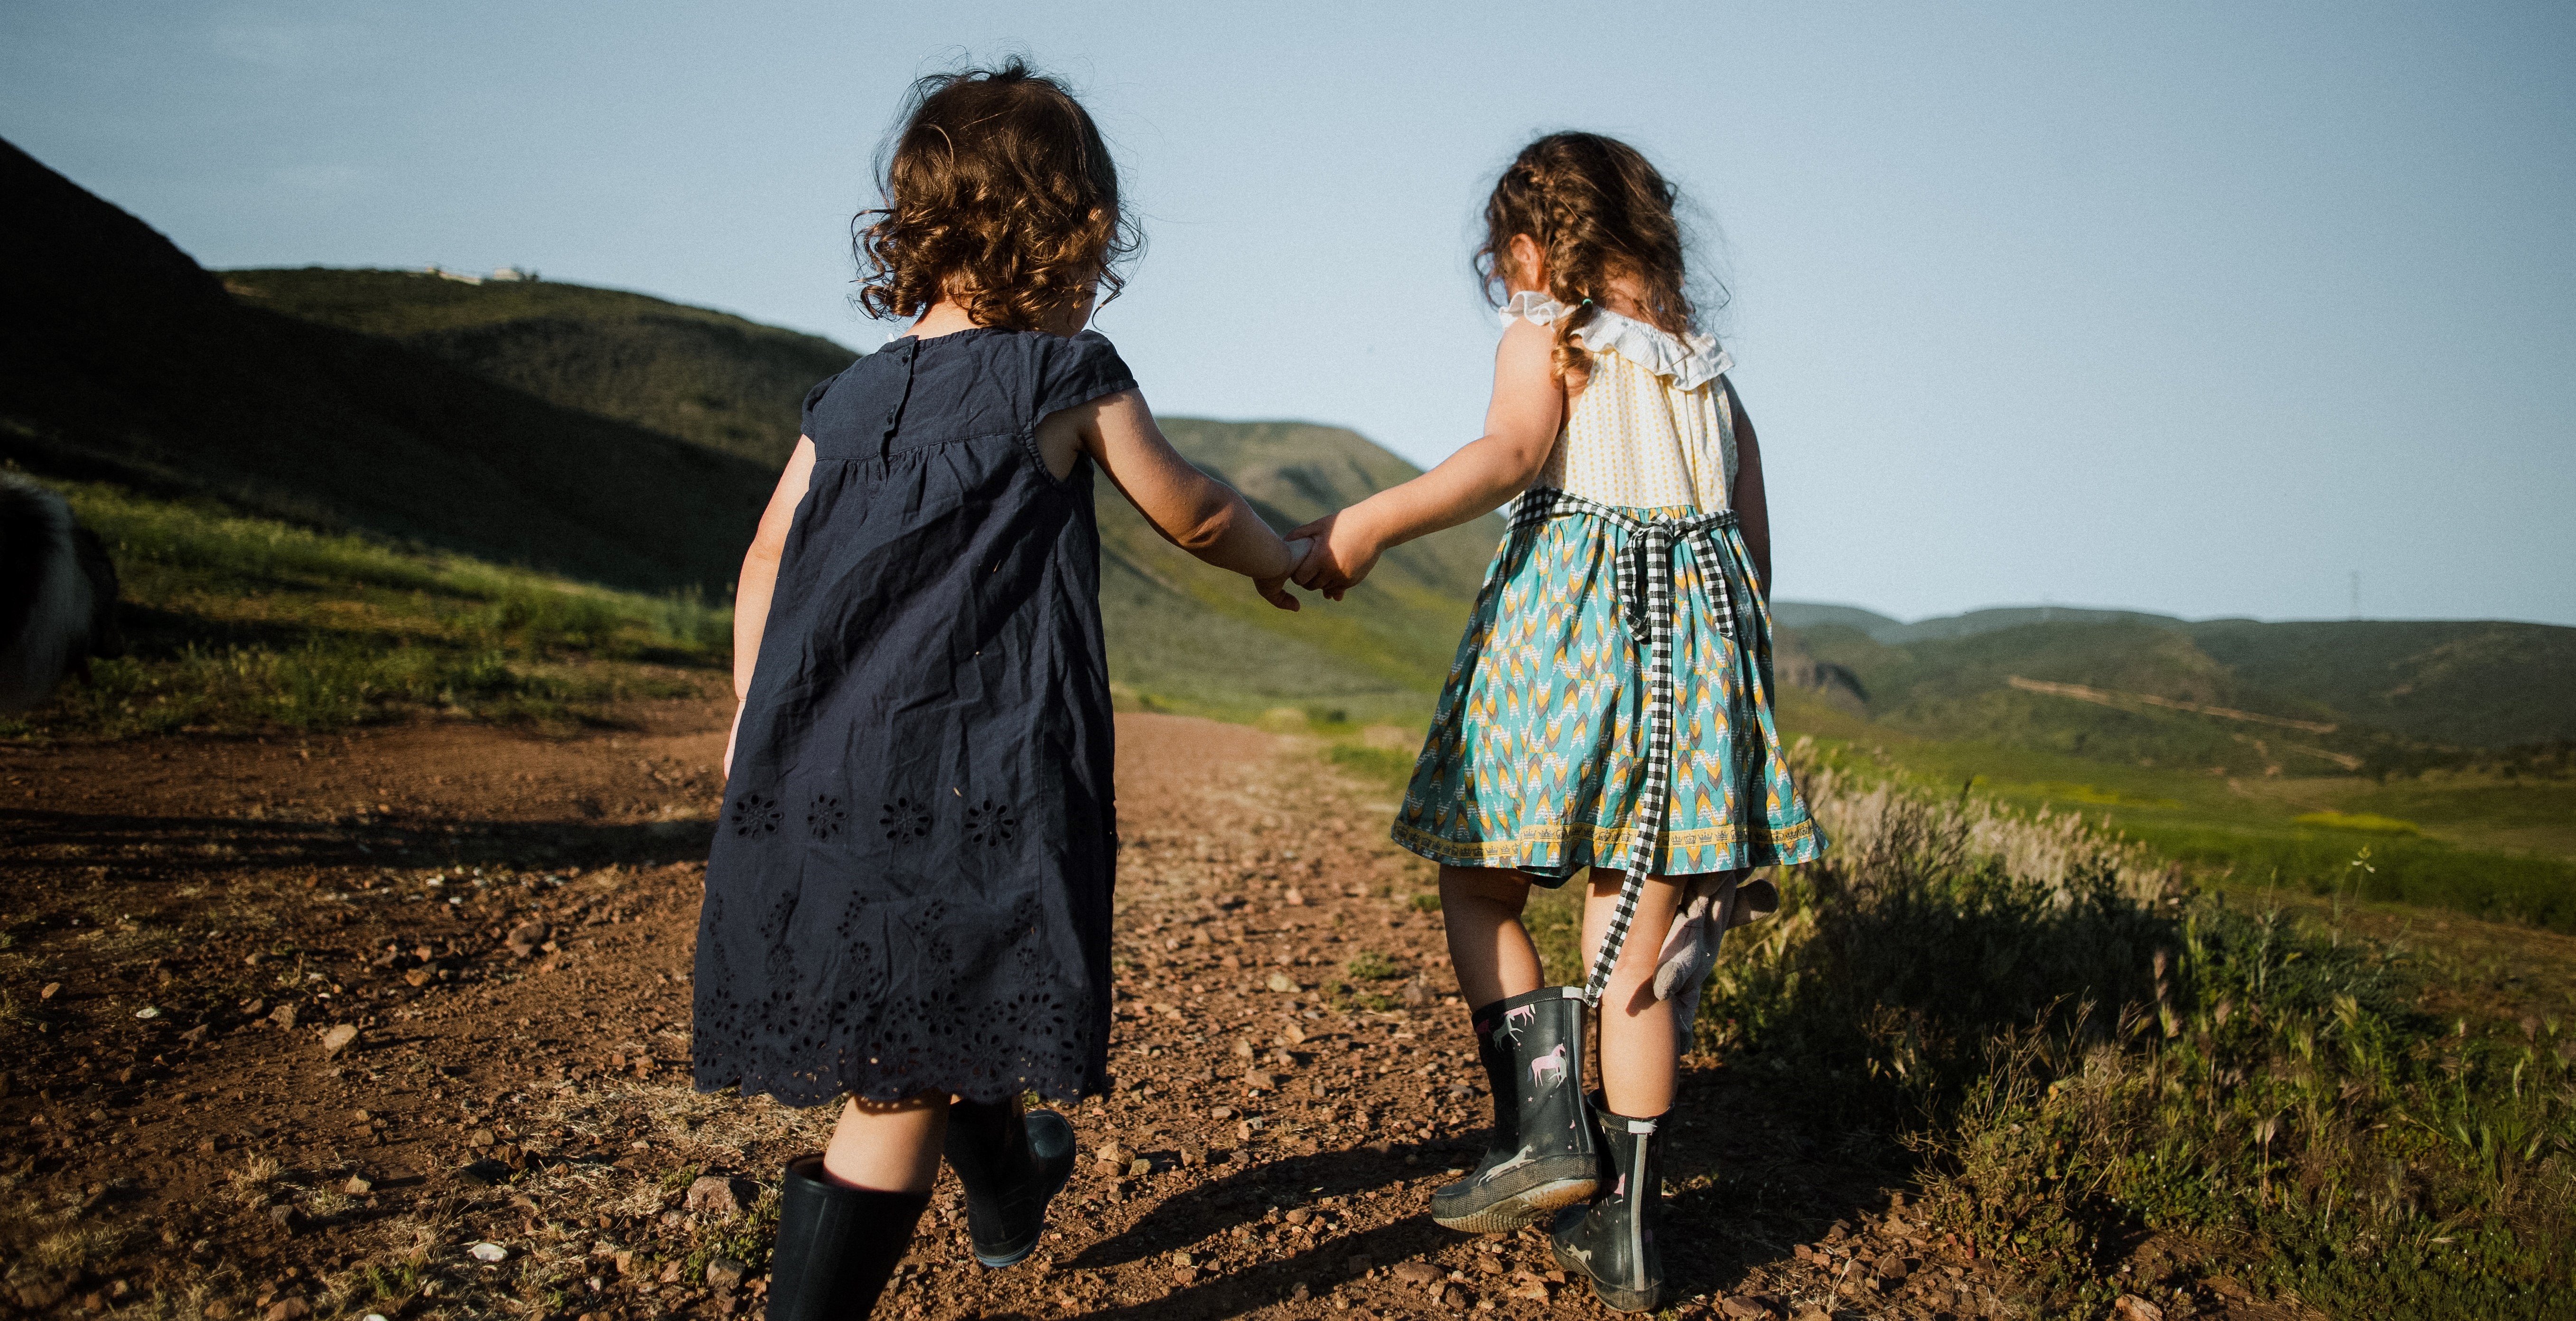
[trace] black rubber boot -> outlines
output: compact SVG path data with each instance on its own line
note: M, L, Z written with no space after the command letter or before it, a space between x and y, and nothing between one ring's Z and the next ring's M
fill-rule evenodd
M767 1321L860 1321L869 1316L889 1276L910 1245L918 1219L930 1201L927 1193L901 1193L847 1188L826 1180L819 1153L791 1160L782 1179L779 1227L774 1249L766 1308Z
M1665 1117L1642 1119L1619 1116L1602 1109L1599 1114L1602 1144L1607 1157L1603 1171L1615 1180L1609 1192L1587 1207L1568 1208L1557 1217L1552 1238L1555 1259L1570 1277L1588 1278L1597 1296L1614 1311L1647 1312L1658 1307L1663 1279L1656 1233L1660 1219L1664 1138L1658 1131Z
M944 1152L965 1190L973 1252L985 1268L1007 1267L1029 1256L1041 1238L1048 1201L1067 1184L1077 1157L1076 1138L1069 1122L1051 1110L1023 1113L1018 1097L996 1103L954 1102L950 1105Z
M1434 1191L1431 1210L1436 1224L1467 1232L1500 1233L1541 1221L1558 1209L1584 1201L1598 1191L1601 1165L1582 1081L1585 1011L1579 987L1546 987L1481 1008L1473 1016L1480 1053L1492 1085L1496 1119L1488 1152L1467 1178Z

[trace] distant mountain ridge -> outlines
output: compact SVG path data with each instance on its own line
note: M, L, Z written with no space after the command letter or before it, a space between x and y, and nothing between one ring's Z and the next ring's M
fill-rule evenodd
M2576 628L2492 621L2351 621L2268 623L2238 619L2192 621L2144 612L2054 606L1992 609L1907 623L1853 607L1781 601L1774 606L1791 680L1841 695L1847 708L1933 738L1993 740L2101 757L2259 770L2411 764L2430 746L2489 748L2576 738ZM2282 730L2329 725L2332 731L2286 738Z
M2104 608L2053 606L1987 608L1952 616L1933 617L1908 623L1858 607L1818 603L1782 601L1773 603L1774 622L1785 628L1836 626L1852 628L1881 643L1893 645L1913 641L1958 638L2036 623L2109 623L2113 622L2184 623L2178 616Z

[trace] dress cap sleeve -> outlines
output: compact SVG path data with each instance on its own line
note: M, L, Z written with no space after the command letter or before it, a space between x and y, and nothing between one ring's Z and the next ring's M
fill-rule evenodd
M817 407L834 385L847 371L846 367L842 372L827 378L813 386L804 398L800 413L800 435L809 438L816 434L814 413Z
M1035 418L1041 418L1113 393L1136 388L1135 379L1109 339L1096 331L1086 330L1070 338L1047 336L1048 344L1042 359Z

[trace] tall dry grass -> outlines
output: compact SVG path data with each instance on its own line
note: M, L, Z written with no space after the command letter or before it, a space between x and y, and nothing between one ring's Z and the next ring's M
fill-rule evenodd
M1984 1252L2020 1260L2056 1308L2104 1302L2123 1246L2156 1229L2186 1233L2246 1277L2349 1314L2576 1316L2576 1040L2555 1018L2512 1023L2436 1019L2418 1009L2426 986L2408 951L2190 891L2181 872L2138 845L2061 814L2018 815L1982 802L1928 796L1809 763L1801 777L1833 844L1825 861L1786 874L1782 915L1733 937L1703 1007L1698 1044L1773 1077L1822 1130L1882 1135L1913 1150L1933 1213Z

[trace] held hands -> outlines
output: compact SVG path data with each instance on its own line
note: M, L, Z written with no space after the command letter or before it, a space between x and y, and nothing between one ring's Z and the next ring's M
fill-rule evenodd
M1348 517L1351 511L1346 509L1305 524L1286 535L1287 569L1279 576L1254 578L1255 591L1278 608L1294 611L1300 609L1299 599L1285 589L1286 582L1321 592L1330 600L1340 601L1345 591L1366 578L1384 548L1360 519Z
M1373 568L1384 547L1360 518L1351 517L1352 511L1347 508L1301 526L1287 535L1312 542L1291 576L1299 586L1322 592L1330 600L1341 601L1347 589L1360 583Z
M1301 602L1283 586L1297 570L1308 553L1311 543L1307 538L1293 536L1286 541L1285 569L1276 576L1254 578L1254 585L1258 594L1278 608L1293 612L1301 609Z

